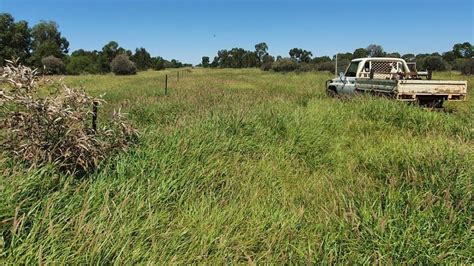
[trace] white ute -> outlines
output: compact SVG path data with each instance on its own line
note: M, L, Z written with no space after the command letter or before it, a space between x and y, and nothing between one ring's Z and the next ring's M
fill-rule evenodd
M326 81L326 89L328 94L332 96L339 95L350 95L360 93L368 93L385 96L402 101L416 102L420 105L441 108L444 101L460 101L465 100L467 91L467 81L431 80L431 72L418 72L414 69L409 67L405 60L398 58L360 58L352 60L345 73L340 73L339 78ZM424 75L425 79L421 79Z

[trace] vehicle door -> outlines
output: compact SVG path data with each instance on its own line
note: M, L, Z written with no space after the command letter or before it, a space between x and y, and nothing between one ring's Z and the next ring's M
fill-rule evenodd
M355 82L357 74L358 69L360 62L351 62L344 75L340 77L342 82L342 85L338 89L338 93L343 94L354 94L355 88Z

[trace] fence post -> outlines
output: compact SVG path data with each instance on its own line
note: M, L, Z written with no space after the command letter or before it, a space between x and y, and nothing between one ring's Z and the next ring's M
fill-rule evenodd
M177 73L177 81L179 81L179 70Z
M92 129L94 133L96 132L97 128L97 120L98 114L97 116L98 110L98 102L96 101L93 102L92 111Z
M166 73L165 78L165 92L164 92L166 96L167 94L168 84L167 86L168 82L168 77Z

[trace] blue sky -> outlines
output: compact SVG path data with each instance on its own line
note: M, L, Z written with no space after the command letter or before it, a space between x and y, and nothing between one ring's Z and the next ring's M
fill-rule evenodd
M290 48L297 47L311 50L315 56L332 55L338 52L345 52L374 43L382 45L387 52L397 51L401 53L441 52L450 50L454 43L468 41L474 44L474 1L458 0L397 0L320 1L286 0L234 0L228 1L206 0L157 1L145 0L78 0L72 1L62 0L0 0L0 12L10 13L18 20L26 20L32 25L41 20L52 20L57 22L63 35L69 40L71 51L81 48L89 50L99 49L111 40L117 41L122 47L133 50L137 47L144 47L154 56L158 55L170 59L174 58L184 62L198 64L204 55L213 57L219 49L241 47L253 50L256 43L264 41L269 45L269 50L272 55L287 56Z

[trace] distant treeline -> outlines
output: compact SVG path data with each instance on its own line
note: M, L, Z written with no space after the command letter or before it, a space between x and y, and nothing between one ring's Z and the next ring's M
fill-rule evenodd
M161 57L152 57L148 51L144 48L138 48L133 52L123 48L115 41L111 41L102 47L100 51L95 50L89 51L81 49L74 51L69 55L69 42L60 32L57 23L50 21L42 21L30 28L26 21L15 21L12 15L5 13L0 13L0 61L2 65L6 59L7 60L19 58L21 63L37 68L45 72L55 74L80 74L87 73L91 74L108 73L114 70L113 66L117 67L116 73L121 74L127 73L132 74L139 70L154 69L158 70L166 68L178 68L191 65L182 63L177 60L166 60ZM117 57L115 64L111 62Z
M327 56L313 57L313 52L298 48L294 48L289 51L289 57L273 56L268 53L268 45L264 43L255 44L255 50L251 51L240 48L234 48L230 50L219 50L211 63L209 56L204 56L200 65L203 67L220 68L244 68L259 67L264 70L271 70L279 72L298 71L335 71L335 56L331 57ZM338 71L343 71L352 59L366 57L391 57L402 58L409 62L416 62L418 69L442 71L447 70L458 70L465 74L470 74L474 73L474 47L469 42L454 44L453 50L442 53L420 54L406 54L402 55L396 52L389 53L385 52L382 46L373 44L365 48L359 48L354 50L354 52L340 53L337 55Z
M184 64L174 59L168 61L161 57L152 57L145 48L138 48L133 52L119 46L118 42L112 41L103 46L101 50L88 51L81 49L69 53L69 42L59 31L58 25L54 22L42 21L30 28L25 20L16 22L9 13L0 13L0 64L5 60L19 58L20 62L29 66L37 68L46 73L57 74L100 74L113 72L117 74L134 74L138 70L173 68L192 66L188 64ZM289 51L289 57L273 56L268 53L268 45L263 42L255 45L255 50L251 51L241 48L234 48L230 50L219 50L212 62L208 56L203 56L200 66L216 68L247 68L258 67L266 71L271 70L279 72L298 71L334 71L335 65L335 56L313 56L313 52L298 48L294 48ZM441 71L448 70L458 70L465 74L474 74L474 47L468 42L455 44L452 50L443 53L421 54L401 54L396 52L388 53L379 45L372 44L365 48L358 48L353 52L339 53L337 57L338 71L343 71L352 59L369 56L374 57L398 57L410 62L416 62L418 69L425 69Z

